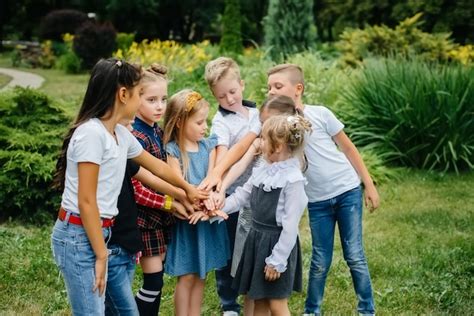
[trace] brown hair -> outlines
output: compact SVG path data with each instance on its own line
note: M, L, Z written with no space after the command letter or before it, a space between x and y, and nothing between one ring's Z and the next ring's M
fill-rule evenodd
M267 76L269 76L276 73L285 73L285 74L290 82L294 85L298 84L302 84L303 86L303 93L305 84L304 79L304 74L302 69L300 66L293 64L287 63L285 64L280 64L275 66L271 68L267 71Z
M167 76L168 68L163 65L155 63L154 63L149 66L149 67L145 69L142 79L142 83L153 82L157 81L157 79L162 79L166 81L168 80Z
M270 150L270 154L274 153L278 145L286 144L293 157L303 149L305 132L311 132L311 123L303 117L298 115L277 115L271 117L263 123L262 132L262 136L266 136Z
M178 145L181 155L181 166L184 178L187 179L187 171L189 167L189 158L184 146L184 127L188 119L194 115L198 111L204 107L209 107L209 103L198 93L190 89L184 89L174 94L169 100L164 117L164 135L163 140L165 145L173 140Z
M239 66L237 64L233 59L226 57L220 57L207 63L205 69L205 79L211 89L219 80L220 80L226 76L230 75L234 76L236 80L240 81L241 79Z
M293 99L287 96L283 95L273 95L275 96L270 96L265 99L260 109L260 113L266 110L272 110L276 111L280 114L294 115L299 113L295 106Z

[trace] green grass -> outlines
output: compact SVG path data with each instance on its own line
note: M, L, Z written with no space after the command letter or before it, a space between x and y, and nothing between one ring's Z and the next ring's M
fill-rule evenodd
M0 74L0 89L2 88L10 82L12 78L9 76L2 74Z
M89 77L87 73L74 75L68 74L61 70L57 69L51 69L29 68L20 67L15 69L34 73L43 77L45 81L39 90L45 93L49 96L53 98L64 102L67 106L68 113L71 117L75 116L79 108L86 90L86 88ZM13 68L8 54L0 54L0 67Z
M474 211L473 173L458 176L433 174L425 172L408 171L403 173L397 182L388 182L380 188L382 203L381 208L373 214L364 214L365 246L372 278L378 314L384 315L403 314L435 314L472 315L474 311L474 291L472 287L474 280L474 233L473 229ZM63 281L52 261L49 244L52 225L43 227L24 227L19 223L7 223L0 226L0 273L2 280L0 284L0 314L65 314L69 313ZM356 300L348 270L342 258L340 245L337 239L334 259L326 288L324 308L327 313L347 315L355 312ZM209 275L202 315L219 315L218 302L213 275ZM172 315L174 279L166 277L162 305L162 315ZM309 229L306 216L301 224L301 231L304 259L305 285L310 257ZM305 292L291 296L290 309L294 315L302 314ZM141 277L138 272L134 288L139 286Z

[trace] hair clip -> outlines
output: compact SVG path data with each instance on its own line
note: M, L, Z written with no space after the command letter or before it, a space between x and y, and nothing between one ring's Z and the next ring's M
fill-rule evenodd
M186 98L185 104L186 106L186 112L190 112L197 103L199 101L203 98L202 97L198 92L192 91Z
M300 133L296 133L294 136L295 138L299 140L301 138L301 134Z
M121 68L123 64L124 63L120 60L117 60L115 64L118 68Z

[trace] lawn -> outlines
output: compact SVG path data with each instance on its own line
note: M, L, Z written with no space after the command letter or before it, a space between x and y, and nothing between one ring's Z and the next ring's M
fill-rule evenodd
M12 78L6 75L2 74L0 74L0 89L2 88L10 82Z
M372 277L378 313L382 315L405 314L461 314L472 315L474 311L474 291L472 285L474 281L474 233L473 229L474 215L474 193L472 189L474 182L474 174L456 175L442 175L416 171L403 171L399 180L387 183L379 188L382 200L381 208L373 214L364 214L365 245ZM2 278L0 285L0 314L69 314L67 300L62 279L52 262L49 237L53 223L43 227L25 227L16 222L0 224L0 274ZM325 311L330 314L350 314L354 312L356 303L349 272L342 258L340 245L337 240L335 256L328 280L324 305ZM218 315L219 311L214 279L212 274L208 278L203 311L203 315ZM172 296L175 280L166 277L162 306L162 315L172 315L173 305ZM310 257L309 228L305 217L301 224L301 235L304 257L305 285ZM302 313L305 293L293 295L290 301L292 314L297 315ZM140 277L138 272L134 288L138 289Z

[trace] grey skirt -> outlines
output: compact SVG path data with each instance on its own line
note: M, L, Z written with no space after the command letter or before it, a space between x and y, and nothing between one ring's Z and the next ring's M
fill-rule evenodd
M280 278L274 281L266 281L264 272L265 260L270 255L279 238L281 230L275 229L272 230L256 229L252 227L246 239L241 259L234 279L233 286L241 294L245 294L251 299L276 299L287 298L291 295L292 291L302 291L302 264L300 243L298 239L288 259L287 268L285 272L281 273Z

